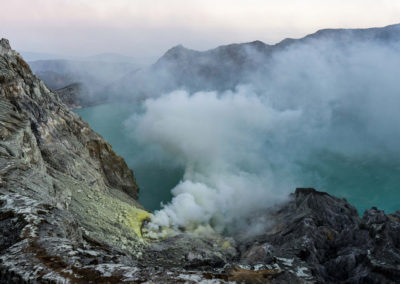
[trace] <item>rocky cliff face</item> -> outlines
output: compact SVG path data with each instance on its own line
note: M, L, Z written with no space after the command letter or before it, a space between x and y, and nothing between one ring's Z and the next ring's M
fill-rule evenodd
M109 144L76 115L69 111L56 95L48 90L44 84L31 73L29 65L14 51L10 47L8 41L3 39L0 43L0 209L1 221L1 269L4 279L9 276L27 280L33 277L55 278L57 273L43 262L53 265L53 257L57 258L61 266L62 256L73 255L72 247L84 249L85 239L94 240L133 251L137 247L134 241L139 233L138 224L147 214L136 201L138 192L138 188L132 172L121 157L114 153ZM25 269L24 275L11 271Z
M373 207L360 218L354 208L344 200L310 189L297 189L287 202L254 215L246 221L250 224L229 237L220 236L207 226L190 232L171 232L166 229L163 238L151 239L143 226L149 215L137 202L138 189L132 172L107 143L76 115L70 112L57 95L49 91L45 85L31 73L30 68L18 54L11 49L7 40L1 39L0 44L0 283L141 283L151 280L157 283L224 283L228 282L249 283L392 283L400 280L400 212L389 215ZM253 223L264 228L257 234L248 234Z

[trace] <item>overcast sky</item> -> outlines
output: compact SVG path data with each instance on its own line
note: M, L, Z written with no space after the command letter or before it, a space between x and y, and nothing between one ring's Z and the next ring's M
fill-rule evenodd
M158 56L174 45L181 44L189 48L201 50L209 49L223 44L261 40L267 43L274 43L286 37L301 37L322 28L347 28L383 26L400 22L400 0L0 0L0 37L8 38L15 50L85 56L105 52L113 52L138 57Z

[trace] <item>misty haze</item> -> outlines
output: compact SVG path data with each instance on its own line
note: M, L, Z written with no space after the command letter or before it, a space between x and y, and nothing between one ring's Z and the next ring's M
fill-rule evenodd
M367 28L351 28L350 24L338 21L344 28L310 30L313 22L299 22L298 29L286 25L278 38L248 38L238 29L237 40L231 32L221 36L222 46L212 31L208 41L191 48L176 42L160 52L184 27L179 16L174 20L163 44L138 32L144 44L153 45L146 51L141 47L128 51L133 39L118 38L121 47L106 40L106 35L122 23L132 24L127 16L136 5L119 0L114 5L103 3L95 8L86 3L86 8L96 12L93 24L111 20L101 46L82 45L82 52L66 43L63 48L51 49L51 44L41 50L34 40L29 45L20 30L6 29L21 47L15 48L12 40L2 39L0 43L0 258L0 283L342 283L396 283L400 281L400 111L400 24L380 25L380 18ZM204 32L215 24L211 19L223 19L222 7L228 11L225 19L234 32L235 14L250 34L258 30L240 15L240 8L257 18L258 14L246 4L217 5L213 14L208 11L210 3L206 0L202 11L211 22L203 27ZM162 9L153 11L154 24L177 15ZM69 4L62 2L66 11L60 17L60 26L72 15L78 1ZM337 7L329 1L332 11L319 4L328 24ZM365 6L386 16L387 9L368 2ZM194 33L182 38L194 46L200 41ZM74 24L70 30L83 35L90 26L80 28ZM356 13L357 0L352 0L347 13ZM271 11L285 11L287 7L271 4ZM387 6L400 13L400 7L388 1ZM53 21L47 13L53 9L53 4L47 4L46 20ZM103 40L101 33L94 33L93 41ZM193 8L184 4L176 14ZM122 22L111 24L118 12ZM202 33L189 23L187 29ZM365 23L363 18L354 18L355 23ZM5 16L7 26L14 22ZM151 19L146 9L142 16ZM272 22L262 22L272 29Z

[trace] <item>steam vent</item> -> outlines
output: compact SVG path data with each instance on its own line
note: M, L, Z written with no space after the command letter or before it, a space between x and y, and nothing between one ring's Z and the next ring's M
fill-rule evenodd
M207 224L190 228L155 228L150 226L152 215L138 201L139 188L132 171L121 157L116 154L108 143L77 115L69 110L56 93L50 91L43 82L32 73L30 67L18 53L11 48L7 39L1 39L0 44L0 283L233 283L395 283L400 281L400 210L390 216L375 208L368 210L360 217L356 209L346 201L311 188L299 188L284 201L267 209L256 212L248 219L242 219L243 223L255 225L236 228L235 233L227 231L219 232Z

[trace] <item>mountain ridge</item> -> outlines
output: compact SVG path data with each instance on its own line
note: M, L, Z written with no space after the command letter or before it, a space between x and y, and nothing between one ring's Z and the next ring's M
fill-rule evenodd
M380 27L366 28L326 28L317 30L317 31L298 38L285 38L277 42L272 44L268 44L260 40L255 40L248 42L237 43L227 44L222 45L202 51L197 50L189 48L187 48L181 44L179 44L171 48L164 53L165 54L172 50L176 48L188 50L198 52L208 52L212 51L216 49L228 47L232 46L251 45L257 45L262 47L267 46L271 47L274 46L286 45L286 42L291 41L296 41L303 40L311 38L315 38L321 36L331 33L350 32L350 33L359 32L363 33L363 32L367 33L372 32L384 32L384 30L393 29L400 29L400 23L398 24L393 24Z
M293 39L287 38L272 45L267 44L261 41L255 41L244 43L237 43L219 46L205 51L199 51L187 48L182 45L175 46L166 51L152 66L126 75L120 80L105 88L104 93L109 93L113 96L128 100L143 99L167 93L177 89L182 89L192 93L199 91L219 91L234 90L238 85L251 83L253 77L269 72L270 61L274 54L299 45L307 45L312 46L321 41L331 41L338 45L343 47L362 42L400 42L400 23L379 28L359 29L323 29L299 39ZM158 82L157 86L152 85L152 79Z
M273 55L295 45L307 44L312 45L321 40L333 40L345 44L363 41L400 41L400 23L386 26L373 28L341 29L322 29L300 38L286 38L273 44L268 44L258 40L248 42L223 45L203 51L186 48L182 45L177 45L169 49L150 66L142 68L132 68L128 66L112 66L113 62L103 62L103 67L93 61L84 62L80 65L69 60L44 60L31 62L33 71L53 90L60 89L74 83L84 83L85 87L89 92L84 94L74 93L73 97L82 102L84 107L108 101L119 100L140 100L160 95L178 89L184 89L191 93L199 91L217 91L234 90L237 85L250 83L252 76L269 72L269 61ZM157 85L153 84L153 78L157 81ZM94 68L89 68L91 64Z

